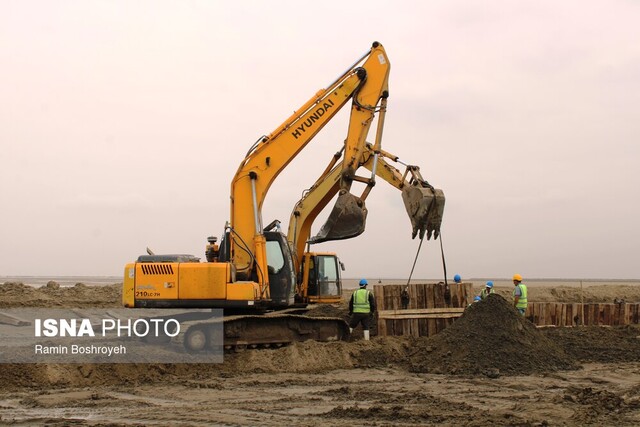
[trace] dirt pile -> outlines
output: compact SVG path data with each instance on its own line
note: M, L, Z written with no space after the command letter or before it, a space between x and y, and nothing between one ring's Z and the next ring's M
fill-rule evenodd
M207 373L207 369L220 365L180 365L158 364L3 364L0 370L0 381L3 385L3 390L34 387L77 387L111 385L117 384L138 385L160 382L175 382L175 378L193 378ZM198 367L205 367L199 371Z
M597 425L614 424L624 425L625 415L636 412L640 407L640 403L637 399L627 396L627 399L607 390L597 390L590 387L581 388L581 387L569 386L561 398L566 402L568 402L574 406L574 413L571 419L579 425Z
M36 307L55 308L94 308L121 307L121 284L116 284L105 286L88 286L82 283L78 283L72 287L62 287L54 281L50 281L43 287L32 287L19 282L6 282L0 285L0 308Z
M566 353L574 357L581 362L613 363L620 362L640 362L640 325L628 325L624 326L605 327L591 326L568 328L546 328L541 330L545 336L564 349Z
M348 304L347 303L343 304L322 304L313 306L304 314L311 317L334 317L341 318L346 321L350 320L349 319L348 308Z
M583 301L586 303L613 303L616 299L625 301L630 303L640 301L640 287L628 285L601 285L597 286L588 286L581 291L579 288L575 288L564 286L554 287L548 290L550 296L548 301L558 301L575 303L579 303Z
M242 373L243 371L280 373L285 372L296 372L319 373L337 369L350 369L356 367L364 367L368 368L383 367L403 361L411 348L407 340L397 337L384 337L367 342L362 340L353 342L321 342L309 341L294 343L280 349L263 351L246 351L242 353L231 355L225 355L224 369L229 373L234 372Z
M548 282L543 286L536 282L527 283L529 295L528 296L530 302L554 302L577 303L583 302L588 303L614 303L615 300L623 300L629 303L640 302L640 286L631 284L627 285L619 284L586 285L581 289L580 287L563 285L559 282L551 287ZM513 286L495 286L494 289L496 293L510 300L513 290ZM479 295L485 285L476 283L474 286L474 294Z
M169 383L241 376L251 373L322 373L338 369L386 367L395 363L402 363L411 349L408 341L400 338L388 337L370 341L344 342L322 342L308 341L296 343L277 349L261 349L225 354L223 364L210 364L3 364L0 370L0 383L6 389L25 387L74 387L125 384L140 385L160 382Z
M513 375L526 375L536 373L579 368L579 364L558 345L549 339L531 323L525 319L500 295L494 294L485 300L472 304L459 319L441 333L426 340L419 340L409 360L413 372L443 373L465 375L483 374L490 377L497 377L502 374Z

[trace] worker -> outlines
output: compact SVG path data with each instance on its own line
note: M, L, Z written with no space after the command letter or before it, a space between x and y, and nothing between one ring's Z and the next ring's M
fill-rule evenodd
M404 287L401 293L401 301L402 309L407 309L410 301L410 296L408 290L408 286L406 287Z
M359 288L353 293L349 303L349 313L351 317L349 325L351 333L361 322L364 330L364 339L369 341L370 337L369 329L371 316L376 310L376 302L372 292L366 289L368 283L366 279L362 279L359 283Z
M527 295L528 293L527 288L522 282L522 276L519 274L514 274L513 278L514 288L512 295L513 297L513 302L514 306L519 312L524 317L528 303Z
M469 307L474 303L478 302L482 300L480 296L475 296L472 302L467 306Z
M489 294L493 294L494 292L494 288L493 290L494 283L491 281L487 281L486 284L485 288L482 290L480 296L482 300L485 300L488 296Z
M454 277L454 282L457 283L461 283L461 276L458 274L457 273Z

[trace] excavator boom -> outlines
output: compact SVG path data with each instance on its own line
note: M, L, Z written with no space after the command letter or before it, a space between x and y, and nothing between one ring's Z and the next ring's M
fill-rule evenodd
M368 53L361 58L362 64L351 68L328 87L319 91L291 116L270 134L260 139L252 148L238 169L231 185L231 225L237 238L231 240L231 261L235 266L238 276L246 279L250 278L256 262L261 265L257 268L267 268L259 240L263 230L262 219L262 206L271 185L280 173L349 100L353 100L345 154L356 158L360 141L366 137L378 100L386 96L389 70L389 62L383 46L376 42ZM257 251L236 250L239 241L250 242L256 240ZM346 178L342 185L347 191L350 184ZM346 172L353 167L345 165ZM258 276L259 281L264 279Z

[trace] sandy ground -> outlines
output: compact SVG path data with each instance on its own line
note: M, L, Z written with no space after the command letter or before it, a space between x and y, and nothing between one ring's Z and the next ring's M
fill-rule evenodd
M144 364L74 365L0 365L0 424L21 425L229 425L306 426L499 425L640 426L640 328L636 326L609 328L586 327L538 329L516 315L506 301L498 296L471 308L449 328L435 337L421 339L376 337L371 341L328 343L305 342L278 349L249 350L225 356L224 364L174 365ZM0 286L0 307L46 306L51 307L116 307L119 303L119 286L58 288L54 284L41 288L7 283ZM538 287L536 300L570 301L583 297L610 300L640 301L640 286L604 284L585 287L581 295L575 286ZM345 307L322 307L321 313L345 316ZM499 293L509 293L506 286Z

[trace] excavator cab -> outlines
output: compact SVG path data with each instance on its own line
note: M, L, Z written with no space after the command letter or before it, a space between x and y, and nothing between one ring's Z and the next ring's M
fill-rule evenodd
M305 252L301 264L301 297L303 301L311 303L337 303L341 301L342 295L342 283L340 271L342 266L335 253L327 253Z
M295 273L293 259L288 242L285 235L278 231L269 231L264 233L266 240L266 250L270 293L270 297L274 306L287 307L293 304L295 299Z
M279 231L270 229L264 232L266 242L267 270L269 280L270 300L271 308L287 307L295 302L296 279L291 248L285 235ZM208 262L230 262L231 257L230 248L231 233L227 231L223 236L220 246L216 245L216 238L210 237L206 252ZM232 281L243 281L250 280L256 282L263 273L255 268L246 277L237 273L232 268Z

